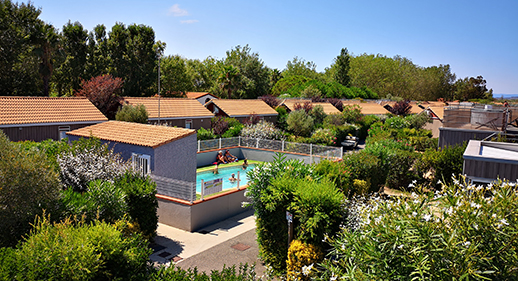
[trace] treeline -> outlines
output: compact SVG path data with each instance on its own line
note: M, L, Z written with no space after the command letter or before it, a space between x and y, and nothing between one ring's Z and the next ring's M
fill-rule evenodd
M55 95L59 96L72 95L80 90L82 82L106 74L123 80L122 96L149 96L158 93L157 75L160 70L161 84L160 93L165 96L183 96L184 92L195 91L210 92L220 97L233 98L254 98L272 94L276 96L319 98L393 98L420 100L434 100L439 98L468 100L492 97L492 91L487 89L482 76L472 77L457 80L449 65L422 67L415 64L409 59L398 56L392 58L380 55L350 55L346 48L342 49L331 65L322 72L317 72L315 63L296 57L287 63L283 70L269 68L248 45L232 47L223 59L218 59L210 56L202 60L185 58L180 55L162 56L166 46L164 42L157 41L152 27L134 24L128 26L118 22L109 30L101 23L88 32L79 22L68 22L60 30L38 18L42 11L31 4L14 3L10 0L0 0L0 95Z

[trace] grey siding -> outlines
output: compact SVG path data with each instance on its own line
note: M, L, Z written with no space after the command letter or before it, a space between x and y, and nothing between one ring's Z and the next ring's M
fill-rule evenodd
M155 148L155 168L152 172L156 175L191 182L196 182L196 155L197 149L196 134L194 134Z
M485 161L482 159L464 159L464 168L463 173L470 177L484 178L491 179L506 179L510 181L516 181L518 173L518 163L507 163L491 161Z
M92 122L94 123L80 124L65 124L59 125L37 126L24 126L16 127L0 128L7 136L13 142L29 140L38 142L43 141L49 139L55 140L59 140L59 127L70 126L70 130L73 130L92 125L99 123L100 122Z
M449 146L453 146L459 144L461 144L466 141L473 140L481 140L485 138L494 133L493 131L475 130L470 130L454 128L447 128L443 127L439 129L439 147L443 148Z

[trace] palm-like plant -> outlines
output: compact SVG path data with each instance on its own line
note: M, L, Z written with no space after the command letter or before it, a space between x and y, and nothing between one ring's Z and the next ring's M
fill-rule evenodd
M239 69L235 67L232 65L227 65L229 66L224 66L223 71L218 78L218 84L219 82L221 88L228 93L228 97L230 100L232 96L232 92L236 87L237 81L236 81L239 76Z

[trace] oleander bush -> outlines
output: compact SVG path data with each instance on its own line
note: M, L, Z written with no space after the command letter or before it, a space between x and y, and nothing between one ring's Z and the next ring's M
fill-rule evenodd
M452 183L452 175L461 174L463 169L463 155L467 145L466 141L462 144L437 149L433 148L427 149L417 163L416 167L421 174L425 174L427 173L431 174L431 186L437 188L441 187L438 181L442 181L448 184Z
M261 119L257 124L253 124L245 125L241 132L241 136L245 137L254 138L265 139L276 140L280 140L284 139L284 134L280 129L276 128L274 124Z
M336 146L337 144L337 139L334 133L331 129L327 128L320 128L316 130L315 130L310 138L310 142L314 144L324 145L331 146Z
M254 270L254 266L250 266L247 264L240 264L238 268L234 265L230 267L225 267L220 271L214 270L209 273L203 272L198 272L197 268L181 269L183 268L172 266L169 267L161 266L157 269L152 270L147 280L152 281L249 281L262 280L257 277Z
M60 168L60 177L62 185L66 188L70 187L79 192L88 191L88 182L98 179L113 182L114 179L123 175L127 171L131 169L130 163L123 160L119 154L114 153L113 148L109 149L107 144L101 144L100 140L94 137L80 139L73 142L70 148L59 154L57 158Z
M329 241L333 248L329 253L317 280L516 280L518 276L516 264L518 257L518 217L516 213L518 206L518 197L515 184L502 182L485 186L471 185L462 176L452 179L452 184L442 184L442 191L414 194L410 197L388 198L371 197L356 201L350 205L350 216L343 231L335 237L330 237Z

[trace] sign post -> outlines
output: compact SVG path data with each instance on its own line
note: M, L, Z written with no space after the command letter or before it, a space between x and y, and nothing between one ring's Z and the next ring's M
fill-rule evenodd
M290 244L293 239L293 215L288 211L286 211L286 217L288 224L288 249L290 245Z

